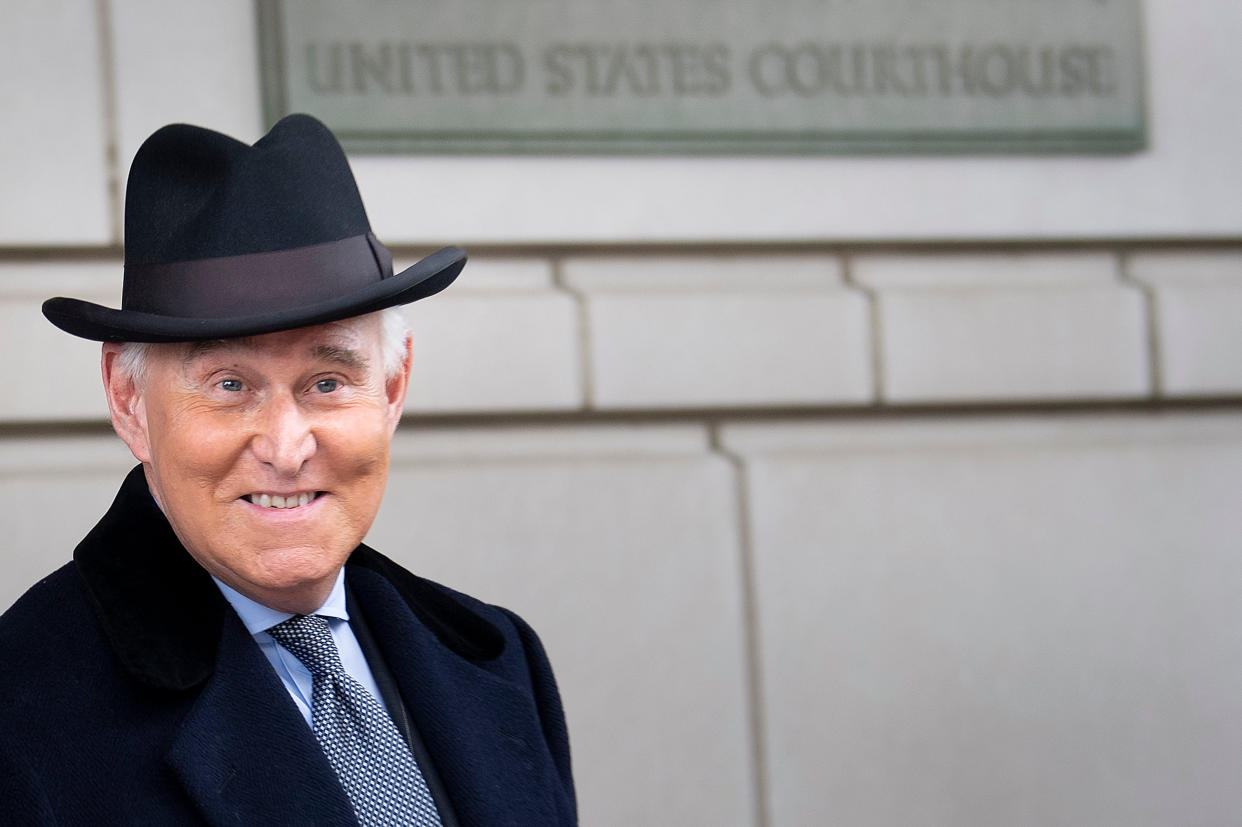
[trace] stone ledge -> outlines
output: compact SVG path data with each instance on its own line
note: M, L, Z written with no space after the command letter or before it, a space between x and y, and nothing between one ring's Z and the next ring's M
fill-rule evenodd
M1173 444L1219 443L1242 444L1242 413L1236 411L1202 412L1183 411L1176 413L1072 413L1008 415L966 415L949 419L925 418L897 421L818 421L724 422L719 429L719 442L726 451L744 458L760 456L795 456L891 452L903 455L915 451L954 452L1030 450L1035 449L1080 451L1092 447L1147 444L1157 439Z
M551 263L546 258L532 257L505 257L471 256L462 273L448 289L447 296L469 291L514 292L550 290L554 287ZM412 256L403 252L394 257L394 272L398 272L414 264L422 256ZM429 254L432 250L424 250L423 254Z
M955 288L972 287L1001 289L1020 286L1066 287L1071 286L1102 286L1118 280L1117 256L1109 252L1063 252L1054 250L1007 253L861 254L851 260L851 278L859 285L879 290L914 288Z
M1032 404L1115 400L1233 398L1242 395L1242 279L1235 276L1242 256L1227 250L1154 250L1129 255L1125 280L1111 276L1114 253L924 254L860 254L852 259L852 286L843 281L840 256L777 250L771 256L645 255L593 256L483 255L472 261L461 282L435 299L407 306L416 346L415 374L406 411L426 416L558 414L884 406ZM50 295L71 295L118 307L122 266L118 257L14 257L0 261L0 346L23 365L38 365L40 379L0 402L0 424L106 420L98 373L98 345L65 335L43 319L38 305Z
M592 294L608 291L650 292L728 289L754 290L759 285L772 290L832 288L842 286L842 266L840 257L820 254L795 254L774 252L770 255L743 254L634 256L630 255L568 257L559 265L566 287Z
M416 466L430 462L491 462L536 460L639 459L706 457L710 452L707 430L699 424L580 425L566 424L529 427L493 427L468 429L445 427L399 430L392 446L393 463Z

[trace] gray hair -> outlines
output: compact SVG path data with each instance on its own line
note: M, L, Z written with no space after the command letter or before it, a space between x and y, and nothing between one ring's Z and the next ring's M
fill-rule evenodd
M404 315L400 307L391 307L370 315L377 315L380 321L382 362L385 378L392 378L400 372L406 355L405 340L408 329ZM122 374L130 377L140 385L146 376L150 354L156 343L126 342L121 344L115 367Z

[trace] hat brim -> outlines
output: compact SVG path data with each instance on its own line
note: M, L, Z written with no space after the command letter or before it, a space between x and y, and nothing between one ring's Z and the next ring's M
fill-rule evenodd
M260 315L222 318L193 318L114 309L84 300L62 297L49 298L42 306L43 313L50 322L70 334L95 341L164 342L196 341L257 335L330 322L409 303L438 293L454 281L465 265L467 253L459 247L446 247L424 258L402 272L330 300Z

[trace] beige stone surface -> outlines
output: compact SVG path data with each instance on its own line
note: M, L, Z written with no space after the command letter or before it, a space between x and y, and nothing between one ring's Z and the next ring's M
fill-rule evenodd
M1138 289L1120 285L1113 287L1039 287L881 290L878 299L884 400L896 402L1127 398L1147 396L1151 391L1144 299Z
M399 466L416 466L435 463L509 462L520 461L536 462L541 460L572 461L586 457L592 459L630 459L684 457L700 458L711 450L708 431L699 424L632 424L628 425L541 427L501 426L482 428L424 427L407 423L392 445L392 462Z
M867 301L860 293L843 289L803 290L744 290L588 293L586 301L593 405L603 409L717 406L852 404L867 403L873 396Z
M1078 239L1210 237L1236 239L1242 229L1242 169L1234 162L1242 128L1233 101L1237 82L1234 44L1242 40L1242 19L1233 0L1149 0L1142 4L1148 147L1127 155L1025 155L829 157L428 157L411 159L375 155L359 159L360 175L379 219L418 241L489 241L501 243L689 243L818 241ZM454 193L450 210L441 199L410 200L410 192ZM404 206L413 220L395 221Z
M401 434L385 506L367 541L417 572L515 610L536 627L553 661L568 717L582 823L594 825L683 824L750 825L753 799L745 704L735 491L732 467L720 458L688 450L705 436L690 429L572 428L536 428L529 431L481 432L482 442L472 445L469 432L457 432L452 451L435 450L438 434ZM553 442L562 446L551 455L530 456L529 449Z
M1231 286L1191 285L1181 287L1171 286L1157 288L1155 301L1162 393L1171 396L1201 396L1222 395L1235 396L1242 393L1242 277Z
M1232 44L1242 32L1230 0L1201 0L1191 11L1174 0L1155 0L1144 5L1147 64L1152 67L1148 112L1154 139L1144 152L1122 157L1073 156L733 158L711 157L357 157L359 179L382 238L411 243L473 242L522 243L681 243L992 239L1237 238L1242 221L1238 170L1231 162L1242 128L1230 107L1218 104L1232 95ZM102 5L83 0L40 3L24 0L7 9L6 39L22 54L3 83L21 113L52 127L32 134L49 147L74 136L76 125L97 122L101 92L80 101L79 88L98 79L95 62L81 72L79 60L96 48L95 9L109 7L114 38L121 167L148 132L172 120L200 121L251 140L260 133L254 4L248 0L200 3L189 0L119 0ZM102 184L76 182L90 201L81 224L65 215L78 207L46 199L42 220L7 212L6 218L25 220L21 244L65 230L80 238L107 236ZM82 153L43 152L28 137L19 156L44 169L37 180L50 181ZM85 153L102 158L102 144L91 143Z
M1106 252L1068 252L1048 250L1005 253L960 253L951 251L916 254L863 254L851 260L851 277L860 285L877 289L944 287L986 287L1001 288L1021 285L1074 286L1106 285L1116 280L1119 274L1116 256Z
M1162 393L1172 396L1234 395L1242 390L1242 278L1242 253L1235 250L1180 250L1149 251L1129 257L1127 271L1133 279L1148 286L1153 294Z
M111 233L108 192L109 180L106 152L109 137L105 119L97 3L90 0L10 0L4 4L0 36L0 170L0 245L107 244Z
M1128 258L1126 269L1129 276L1137 281L1154 286L1174 286L1192 284L1207 286L1236 286L1242 283L1242 251L1230 248L1218 249L1184 249L1154 250L1131 254Z
M553 410L576 409L583 405L577 305L569 295L549 289L487 292L476 290L455 290L456 284L446 292L406 307L405 314L414 338L414 364L406 410L421 412Z
M723 252L714 255L670 254L603 256L570 256L561 261L560 269L565 283L571 288L591 292L614 290L627 291L703 290L736 288L749 289L760 283L770 289L793 288L824 288L841 286L842 280L842 264L839 257L820 254L743 254Z
M514 291L547 290L553 287L552 269L550 261L546 258L534 256L524 257L490 257L486 255L475 255L467 248L468 260L461 274L448 289L450 295L466 291ZM431 253L433 248L424 248L413 254L403 250L394 253L394 271L398 272L414 264L423 256Z
M0 438L0 528L5 536L0 551L0 613L7 609L27 588L71 559L73 549L106 511L128 470L137 463L123 443L113 435L100 436Z
M518 611L537 627L556 667L569 718L583 823L602 825L673 823L752 824L752 774L745 698L734 469L708 452L705 431L694 426L400 431L394 450L394 466L385 505L368 541L415 571ZM119 439L100 437L0 440L0 521L10 539L0 557L6 576L0 589L0 607L7 607L30 583L68 560L73 546L104 511L132 460Z
M43 317L40 308L43 301L57 294L119 307L121 268L120 261L70 262L32 261L0 262L0 352L30 377L20 383L20 391L7 393L0 397L0 422L30 422L108 419L100 375L100 343L77 338L59 330Z
M208 4L191 0L124 0L107 4L111 12L118 134L118 159L123 184L135 151L148 136L166 124L181 122L207 127L250 143L262 135L255 4L249 0L214 0Z
M1242 530L1237 481L1242 473L1242 418L1235 413L1218 416L1065 417L1003 420L743 427L725 430L723 444L743 452L748 486L763 687L764 746L772 825L1091 825L1114 827L1232 823L1242 804L1234 779L1242 767L1236 699L1242 691L1237 614L1242 575L1236 540Z

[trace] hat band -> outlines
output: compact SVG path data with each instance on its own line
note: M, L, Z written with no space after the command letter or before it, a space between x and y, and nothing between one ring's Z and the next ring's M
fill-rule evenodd
M186 318L229 318L281 312L338 298L393 275L392 258L388 250L370 232L353 237L299 248L170 263L124 265L123 310Z

